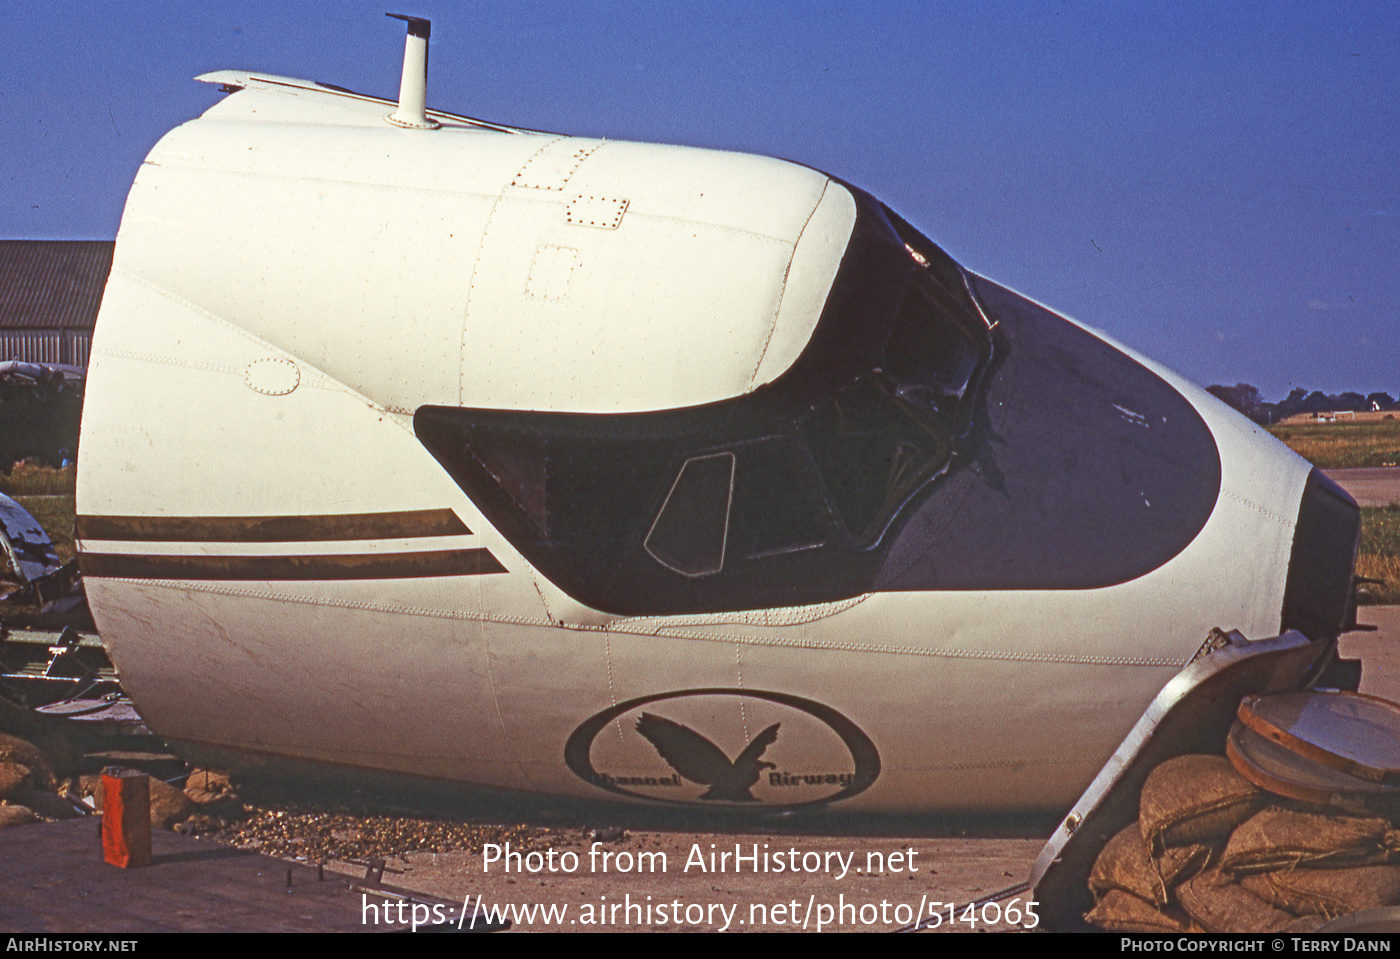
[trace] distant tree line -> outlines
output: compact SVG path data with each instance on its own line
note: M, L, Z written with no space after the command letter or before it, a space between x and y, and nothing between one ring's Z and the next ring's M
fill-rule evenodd
M1366 395L1349 391L1338 394L1326 394L1320 391L1309 391L1301 387L1295 388L1281 401L1274 403L1266 402L1259 389L1249 384L1240 383L1232 386L1212 385L1206 390L1230 406L1258 423L1269 424L1299 413L1320 413L1346 411L1400 410L1400 404L1396 398L1385 392L1374 392Z

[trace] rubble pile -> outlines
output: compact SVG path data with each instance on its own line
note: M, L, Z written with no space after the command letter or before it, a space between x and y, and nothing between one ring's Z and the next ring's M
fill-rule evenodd
M1088 883L1097 905L1085 915L1086 922L1109 931L1171 933L1311 932L1333 918L1372 908L1400 904L1400 834L1393 811L1378 812L1359 807L1342 808L1287 799L1262 791L1243 777L1222 756L1193 754L1170 759L1152 771L1141 790L1138 820L1115 835L1101 850Z
M63 742L52 738L39 742L0 733L0 827L21 825L41 819L74 818L83 814L68 798L74 785L72 780L60 778L60 774L68 772L72 759L72 752Z
M41 732L26 738L0 733L0 827L45 820L70 819L101 811L100 774L83 771L84 758L61 734ZM201 810L200 801L188 796L177 786L152 778L150 788L152 826L169 830ZM220 808L220 814L241 815L243 811L226 805Z
M151 777L149 783L150 819L152 828L188 832L190 820L213 821L207 810L216 802L223 802L217 809L217 818L230 817L235 818L243 816L242 806L233 799L231 791L214 799L212 793L186 788ZM100 775L86 774L78 777L77 793L83 798L88 800L93 812L101 813L103 795Z

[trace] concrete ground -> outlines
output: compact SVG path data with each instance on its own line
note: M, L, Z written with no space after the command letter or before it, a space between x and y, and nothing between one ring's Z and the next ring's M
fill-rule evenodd
M1360 624L1377 626L1376 631L1348 633L1339 640L1339 652L1344 657L1362 659L1363 669L1359 691L1395 702L1400 703L1400 606L1360 607L1357 618Z
M1400 467L1379 467L1375 468L1341 469L1324 471L1326 475L1345 490L1363 507L1381 507L1400 502Z
M1013 928L1004 921L1005 908L1016 905L1023 922L1028 893L972 916L958 910L950 923L950 908L1023 882L1044 841L1040 839L795 837L791 836L643 832L616 842L565 841L555 846L555 873L542 857L512 862L510 871L476 853L413 854L389 865L403 873L386 873L385 880L460 904L465 897L481 898L482 906L509 908L517 930L586 932L891 930L938 912L943 927L958 931ZM335 864L332 868L348 872L352 866Z
M620 841L593 844L582 837L564 840L556 846L555 872L547 861L486 862L480 853L412 854L391 864L385 880L460 903L465 896L480 897L486 906L535 907L529 914L518 911L515 928L540 931L678 931L679 930L832 928L841 930L892 930L908 923L914 914L939 914L941 932L1015 928L1004 920L1004 908L1013 904L1024 909L1029 892L972 916L959 908L949 922L949 904L961 905L1025 881L1048 834L1016 838L910 836L877 838L632 832ZM1341 654L1364 661L1361 691L1400 702L1400 607L1362 608L1359 621L1378 626L1378 631L1352 633L1341 640ZM733 852L756 855L771 870L755 872L748 857L735 873ZM710 853L731 853L725 872L710 870ZM578 856L575 871L565 871L564 852Z

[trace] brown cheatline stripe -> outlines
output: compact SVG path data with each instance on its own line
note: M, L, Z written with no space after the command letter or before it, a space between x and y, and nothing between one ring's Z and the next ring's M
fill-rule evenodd
M82 539L122 541L209 542L300 542L369 539L412 538L471 534L470 530L450 508L412 511L327 515L212 517L130 516L81 515L76 518L77 535Z
M409 553L275 556L193 556L147 555L87 552L80 554L80 568L84 576L168 580L221 580L254 581L394 579L505 573L505 569L486 548Z

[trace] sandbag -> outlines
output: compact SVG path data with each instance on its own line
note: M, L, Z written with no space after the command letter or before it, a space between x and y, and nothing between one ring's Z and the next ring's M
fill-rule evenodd
M174 828L175 824L183 821L195 808L195 803L180 790L152 776L149 783L150 821L152 828L169 830Z
M15 792L27 789L31 786L33 777L30 768L21 764L10 762L0 761L0 799L8 798Z
M1119 889L1160 906L1170 903L1170 888L1210 865L1215 848L1202 844L1166 848L1161 856L1152 857L1142 837L1139 825L1135 821L1115 835L1102 849L1089 878L1089 888L1098 900L1110 889Z
M9 798L9 802L26 807L43 819L58 820L78 818L82 815L68 801L53 793L32 788L15 792Z
M1299 918L1268 903L1233 881L1217 867L1200 873L1175 888L1174 894L1182 909L1196 925L1211 933L1263 933L1284 931Z
M235 791L228 773L200 768L192 768L187 776L184 788L187 794L194 798L196 793L218 797L234 794Z
M1130 933L1166 933L1173 934L1200 931L1193 928L1188 917L1178 909L1168 907L1161 909L1154 904L1121 889L1108 889L1095 907L1083 916L1088 923L1111 932Z
M1169 901L1171 889L1215 864L1220 852L1220 846L1202 843L1188 845L1167 847L1152 860L1163 887L1163 902Z
M1251 817L1232 834L1221 858L1221 867L1235 876L1297 867L1340 868L1386 863L1393 850L1400 849L1400 834L1384 819L1272 806Z
M1348 868L1322 869L1301 868L1245 876L1240 881L1244 888L1273 905L1299 915L1314 915L1330 919L1367 909L1400 904L1400 865L1380 865Z
M1156 888L1160 885L1154 864L1142 839L1136 821L1120 831L1106 843L1096 859L1088 884L1097 902L1111 889L1122 890L1142 900L1161 904L1165 901L1160 898Z
M27 807L21 805L5 803L0 803L0 828L5 828L11 826L28 824L35 821L39 818Z
M56 780L52 766L37 746L30 742L20 738L0 733L0 761L25 767L31 772L33 784L39 788L51 790L56 786Z
M1142 837L1154 854L1159 854L1167 847L1224 840L1238 826L1253 815L1266 800L1266 794L1240 775L1224 757L1211 755L1191 754L1173 758L1159 765L1148 776L1141 791L1139 824Z
M1320 916L1302 916L1278 931L1286 933L1309 934L1318 931L1328 920Z

